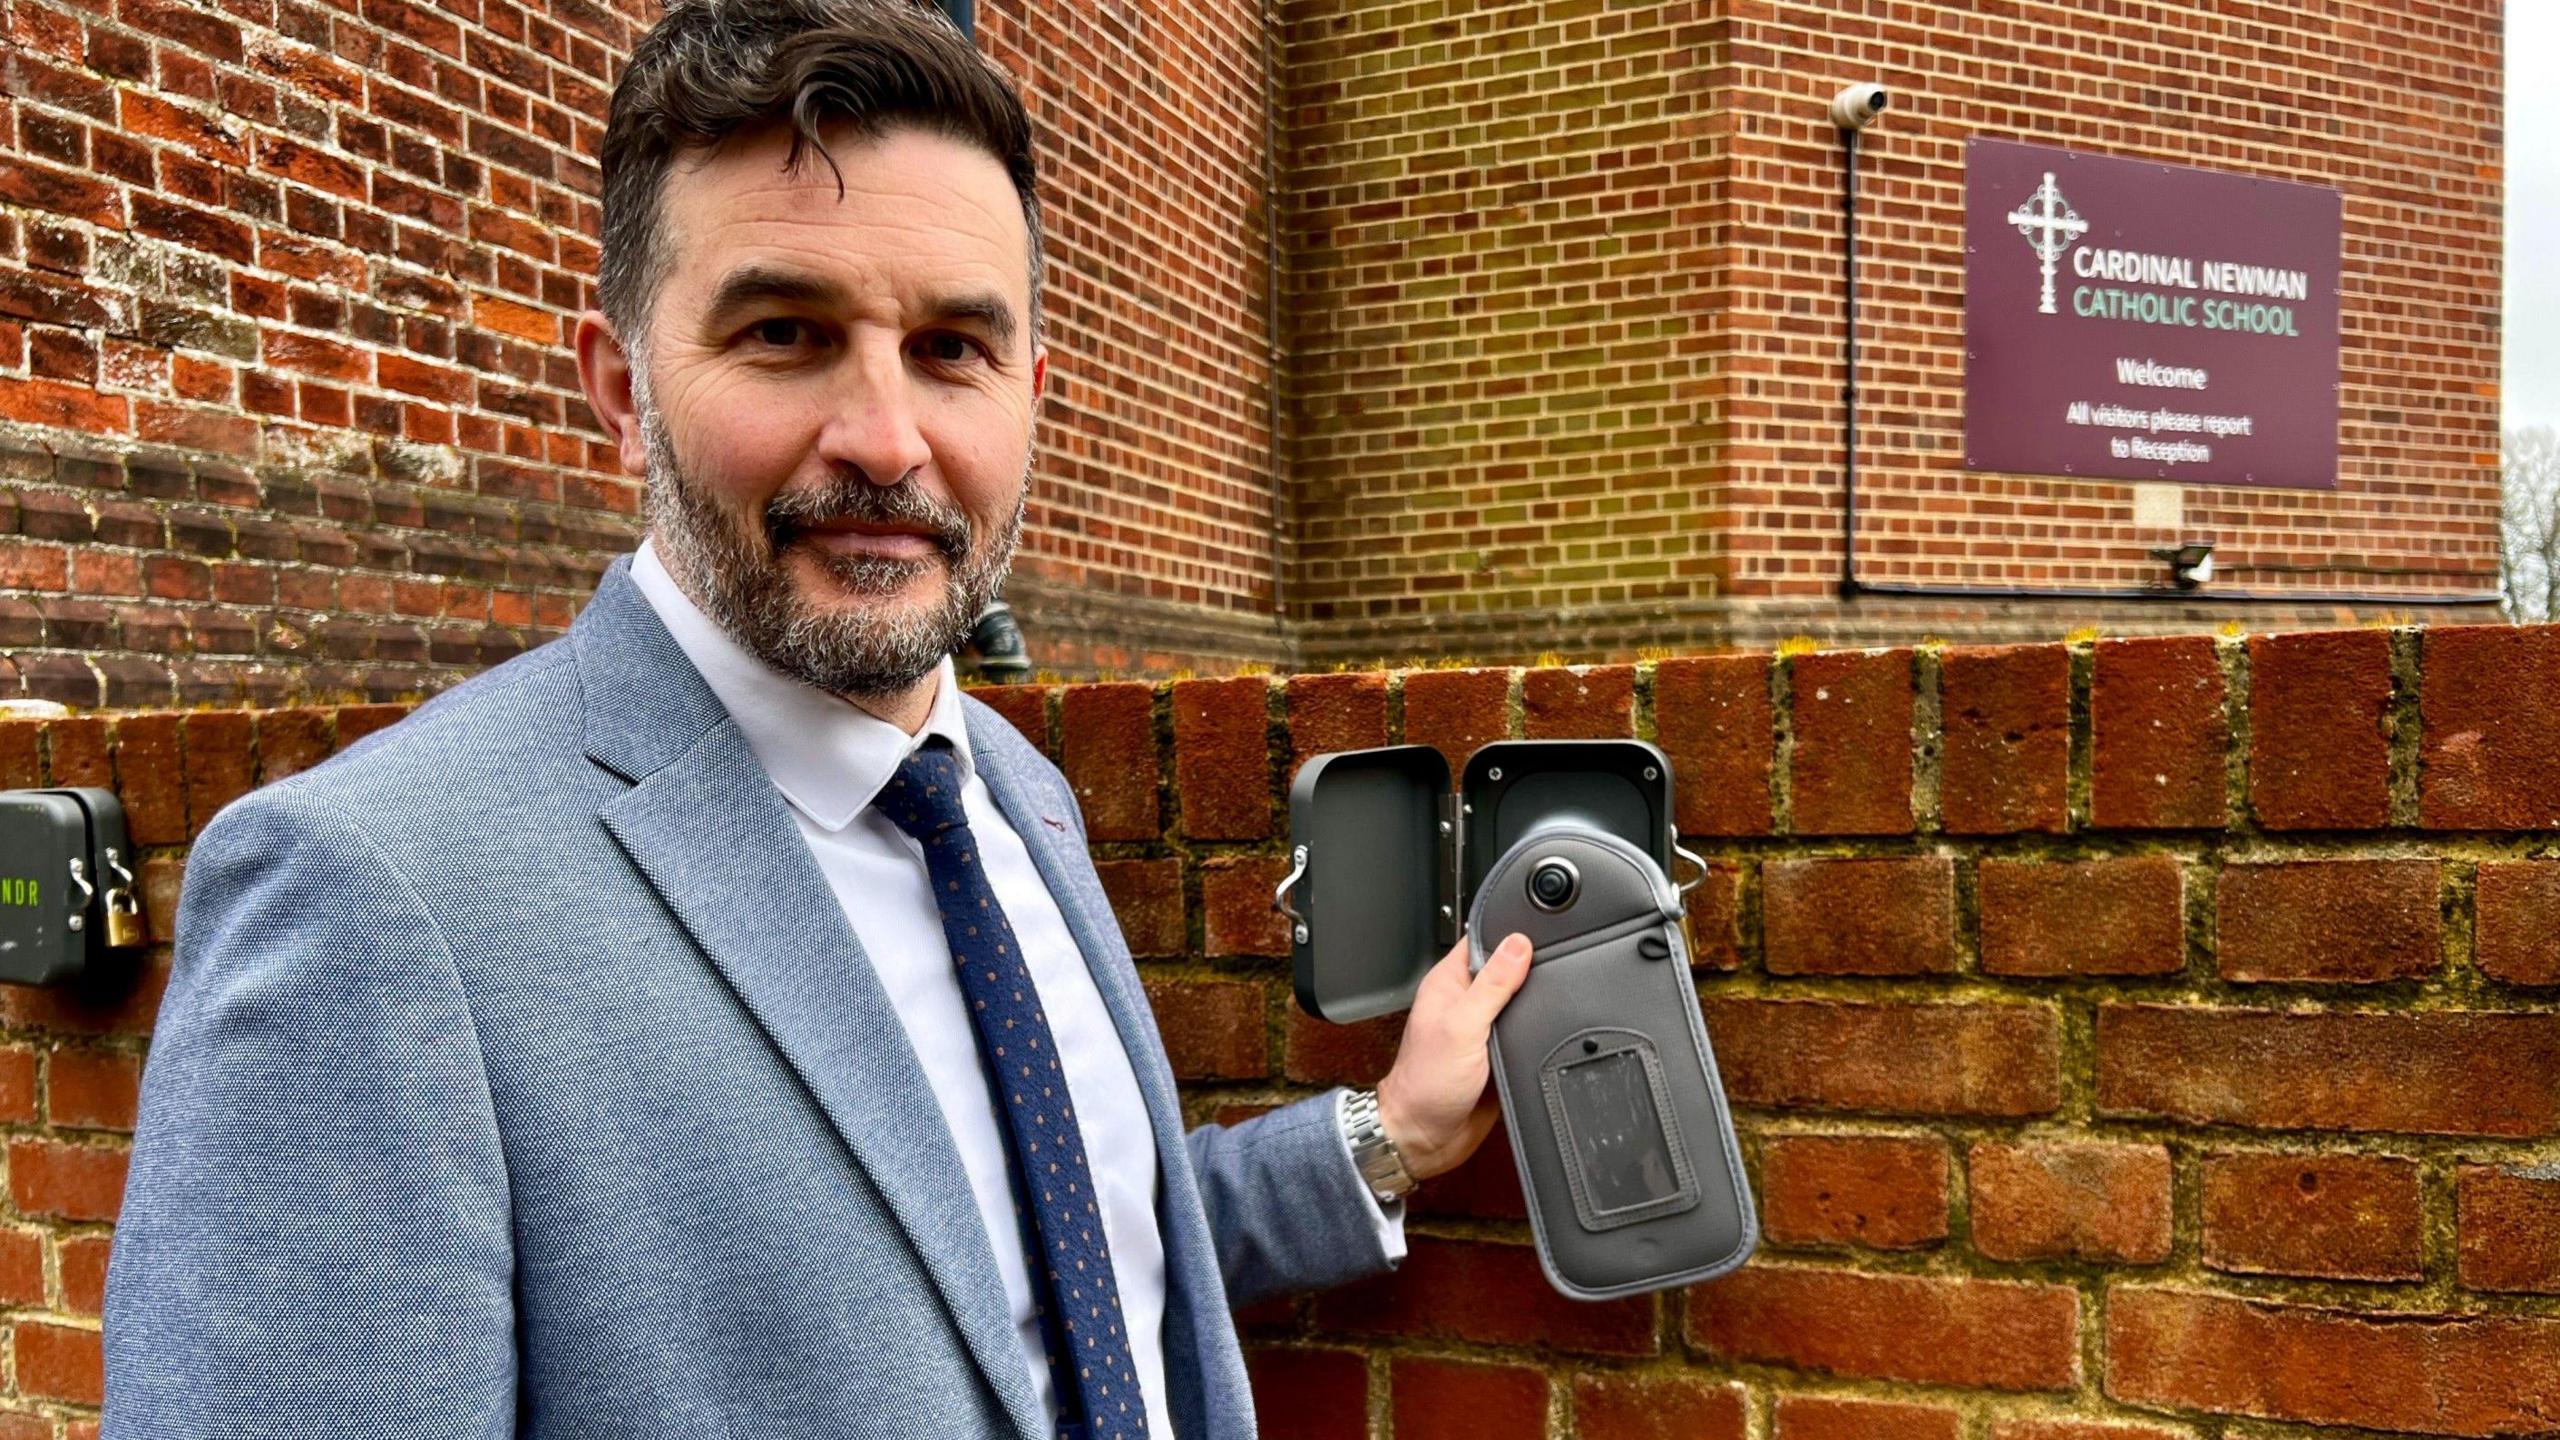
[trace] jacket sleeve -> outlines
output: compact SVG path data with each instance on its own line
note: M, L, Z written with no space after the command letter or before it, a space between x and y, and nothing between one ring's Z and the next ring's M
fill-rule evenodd
M1390 1269L1402 1258L1401 1202L1382 1213L1353 1166L1336 1120L1339 1092L1329 1092L1230 1126L1203 1126L1188 1133L1188 1147L1230 1303L1241 1306L1275 1294L1330 1287Z
M508 1184L476 1031L452 957L422 898L355 823L298 785L267 788L225 811L194 846L185 877L174 971L145 1070L137 1138L110 1270L105 1323L105 1440L324 1434L348 1440L457 1440L514 1435L516 1372Z

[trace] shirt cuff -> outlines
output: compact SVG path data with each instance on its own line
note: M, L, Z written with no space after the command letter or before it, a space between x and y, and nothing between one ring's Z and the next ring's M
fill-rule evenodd
M1344 1112L1350 1093L1347 1088L1335 1091L1334 1130L1344 1166L1353 1173L1357 1190L1364 1200L1372 1230L1389 1266L1399 1264L1408 1252L1403 1227L1406 1208L1403 1198L1381 1202L1358 1172L1356 1160L1352 1154Z

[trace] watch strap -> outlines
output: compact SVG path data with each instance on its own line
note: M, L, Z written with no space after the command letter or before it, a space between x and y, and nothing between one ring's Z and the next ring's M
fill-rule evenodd
M1338 1112L1343 1133L1362 1181L1381 1203L1393 1203L1412 1191L1418 1184L1380 1121L1377 1092L1365 1089L1352 1089L1347 1092Z

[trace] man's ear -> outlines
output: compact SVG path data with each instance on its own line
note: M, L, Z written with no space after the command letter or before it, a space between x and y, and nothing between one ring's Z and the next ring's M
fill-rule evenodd
M621 468L630 475L646 475L646 449L632 388L632 369L627 355L602 312L590 310L579 316L574 344L582 388L598 422L616 445Z
M1035 420L1039 415L1045 395L1048 372L1049 351L1045 343L1035 345L1032 364L1031 381L1033 404L1032 410Z

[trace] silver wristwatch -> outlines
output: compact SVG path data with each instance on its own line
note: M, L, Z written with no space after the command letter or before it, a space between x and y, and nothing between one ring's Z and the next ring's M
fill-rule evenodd
M1349 1089L1337 1113L1358 1172L1370 1191L1382 1204L1394 1202L1413 1190L1418 1183L1407 1168L1402 1156L1380 1123L1377 1093L1373 1090Z

